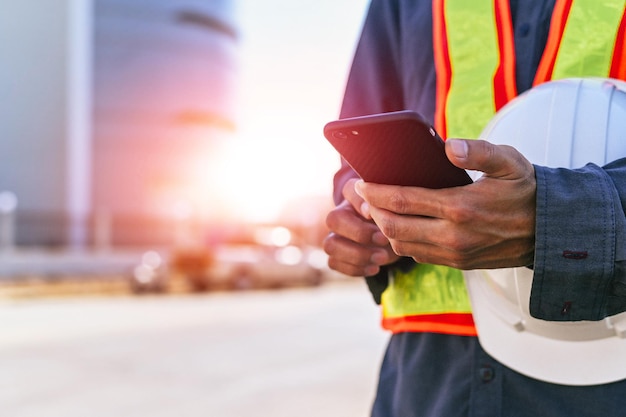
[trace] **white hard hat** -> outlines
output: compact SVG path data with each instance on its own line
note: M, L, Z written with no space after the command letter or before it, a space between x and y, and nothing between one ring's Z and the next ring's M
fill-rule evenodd
M484 350L508 367L533 378L553 383L568 385L595 385L626 379L626 312L600 321L566 322L551 322L532 318L529 312L529 304L533 273L529 268L506 268L491 270L477 270L464 272L480 343ZM497 113L480 136L493 143L512 145L532 163L543 166L573 168L581 167L590 162L600 165L626 156L626 83L616 79L567 79L541 84L514 99Z

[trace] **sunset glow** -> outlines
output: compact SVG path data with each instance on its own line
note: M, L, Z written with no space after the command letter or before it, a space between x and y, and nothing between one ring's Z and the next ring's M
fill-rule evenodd
M240 0L239 5L239 19L241 30L240 93L239 98L238 130L232 139L220 145L220 149L207 173L212 183L213 201L219 203L231 216L253 221L270 221L276 219L286 204L298 198L318 195L330 198L332 177L339 164L338 156L322 136L322 129L325 123L337 117L350 63L366 6L366 0L298 2L276 0L261 2L250 0Z

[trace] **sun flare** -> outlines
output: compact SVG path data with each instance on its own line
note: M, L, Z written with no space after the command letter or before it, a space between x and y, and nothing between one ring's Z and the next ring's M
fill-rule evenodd
M284 133L297 130L285 129L273 135L266 132L259 132L258 136L243 136L224 144L210 176L215 181L214 188L223 210L228 217L239 218L249 221L273 221L277 219L288 204L299 199L315 195L331 195L332 176L338 165L338 157L328 148L321 135L307 139L303 137L298 138Z

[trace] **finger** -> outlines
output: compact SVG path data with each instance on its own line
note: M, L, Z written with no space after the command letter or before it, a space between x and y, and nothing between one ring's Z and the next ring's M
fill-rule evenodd
M328 264L331 268L353 276L365 276L374 275L378 272L380 265L382 265L393 262L396 258L390 246L383 248L361 245L332 233L324 240L323 247L325 251L329 256Z
M460 168L480 171L493 178L500 178L504 179L515 178L519 178L519 173L524 172L530 164L518 151L511 147L506 145L495 145L483 140L450 139L446 141L446 154L449 160L455 165Z
M352 179L347 181L342 190L342 193L344 197L361 216L366 219L370 219L370 217L367 205L361 196L357 192L355 188L355 184L363 181L358 179Z
M355 185L357 189L368 205L368 212L373 219L373 208L383 209L398 214L414 216L436 217L440 218L445 217L450 201L462 201L461 195L467 191L462 187L454 187L436 190L418 187L408 187L360 182Z
M372 263L371 260L374 250L367 246L361 245L355 242L333 233L330 233L323 242L323 249L335 262L339 262L361 267L364 267Z
M448 221L433 217L412 216L402 215L383 209L372 207L371 210L373 218L380 230L391 243L395 252L399 255L406 256L406 251L398 252L398 244L401 242L419 242L443 246L449 245L448 240L454 240L454 229L450 230Z
M456 250L448 247L435 245L426 243L404 242L400 242L392 241L395 251L402 256L412 257L416 262L449 266L454 268L466 270L472 269L483 268L491 269L509 267L526 266L532 263L534 252L526 253L522 249L526 243L521 238L513 242L516 246L493 245L493 248L479 248L475 250Z
M357 213L350 203L344 202L328 214L326 220L326 224L330 231L338 235L363 245L371 245L384 246L388 245L388 241L373 222L364 218Z
M332 258L329 258L328 263L328 267L343 274L354 277L362 277L373 276L379 273L380 269L380 266L374 265L369 265L366 267L355 265L338 261Z

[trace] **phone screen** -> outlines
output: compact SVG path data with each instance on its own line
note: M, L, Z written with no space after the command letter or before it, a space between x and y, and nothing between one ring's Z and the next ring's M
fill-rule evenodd
M366 181L375 183L432 188L441 188L464 185L472 182L466 171L455 166L447 159L444 142L422 116L413 111L402 111L338 120L328 123L324 129L324 134L327 139L360 177Z

